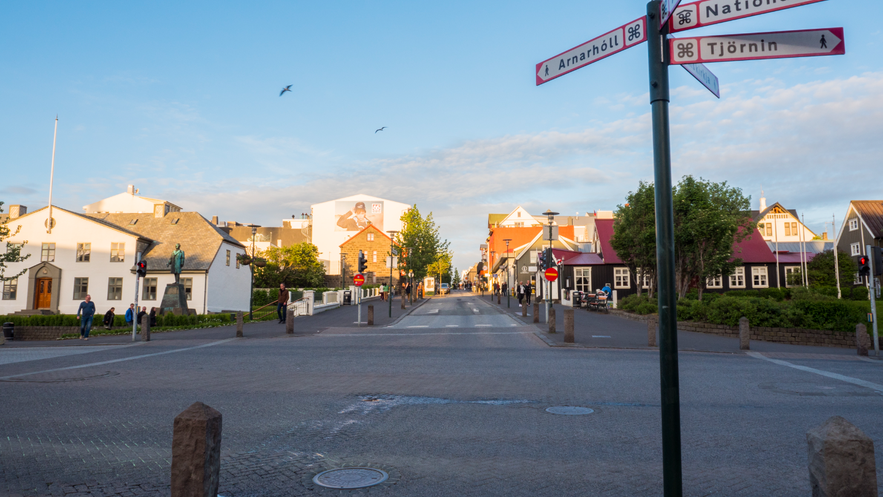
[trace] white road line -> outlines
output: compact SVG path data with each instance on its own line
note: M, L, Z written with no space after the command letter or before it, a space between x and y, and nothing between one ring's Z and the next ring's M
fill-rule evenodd
M416 325L414 326L409 326L406 328L428 328L428 325Z
M217 345L236 340L238 338L232 338L201 345L174 350L141 355L119 359L105 361L75 366L66 367L47 370L0 377L0 380L4 380L26 376L37 374L77 369L89 367L98 366L120 362L168 354L197 349Z
M458 325L447 325L444 327L449 328L456 328L460 326Z
M491 327L494 325L488 324L478 324L474 326L477 327Z
M531 332L517 332L437 332L415 333L364 333L342 334L322 334L323 337L351 337L374 336L418 336L441 335L531 335L535 333Z
M596 338L610 338L610 336L598 336L594 335L591 337Z
M835 373L825 371L805 366L798 365L785 361L769 358L758 352L746 352L746 354L757 359L761 359L776 364L823 376L830 378L865 387L873 390L883 394L883 385L878 384L855 378Z

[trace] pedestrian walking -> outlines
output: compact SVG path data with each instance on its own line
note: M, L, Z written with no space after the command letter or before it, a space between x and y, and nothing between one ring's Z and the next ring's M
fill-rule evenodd
M519 303L519 307L522 307L523 303L524 295L524 285L523 283L519 283L517 287L517 295Z
M279 319L279 323L283 324L286 322L287 306L289 298L289 293L286 288L283 282L280 286L279 295L277 301L277 314Z
M530 306L530 303L532 288L530 281L525 282L525 294L526 304Z
M103 322L105 329L109 330L112 328L115 316L115 309L113 306L104 316Z
M147 315L147 309L145 305L144 307L142 307L140 313L139 311L136 317L137 317L137 324L140 326L143 321L143 317Z
M136 313L135 305L132 303L127 310L125 314L125 320L128 326L132 325L134 321Z
M91 296L86 294L84 302L81 302L77 314L77 318L80 322L80 339L88 340L89 334L91 330L93 320L96 308L94 303L91 300Z
M156 326L157 324L156 314L157 308L153 307L151 310L149 315L150 323L151 328Z

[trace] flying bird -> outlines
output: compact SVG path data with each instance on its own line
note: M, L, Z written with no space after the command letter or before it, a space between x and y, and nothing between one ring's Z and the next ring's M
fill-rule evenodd
M385 127L382 127L376 130L375 133L375 134L380 131L382 131L387 127L383 126Z
M284 87L280 93L280 98L286 91L291 92L290 87L293 85L289 85L285 87Z

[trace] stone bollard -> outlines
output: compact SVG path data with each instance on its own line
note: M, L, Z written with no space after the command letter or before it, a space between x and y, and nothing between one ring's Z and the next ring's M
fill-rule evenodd
M549 327L549 333L552 334L556 333L556 311L554 307L549 307L549 317L548 321Z
M656 347L657 345L658 316L649 318L647 323L648 341L648 347Z
M856 340L857 354L860 356L868 356L868 352L872 345L872 341L871 338L867 332L867 327L863 324L858 324L856 327Z
M222 414L201 402L196 402L174 418L171 477L171 497L216 497L219 485L220 451L222 428Z
M141 341L150 341L150 315L143 315L141 323Z
M294 334L294 310L286 308L286 321L285 326L286 330L286 334Z
M808 466L813 497L832 497L837 496L874 497L878 496L875 458L873 440L852 424L840 416L833 416L823 424L808 431L806 437L808 445Z
M539 304L534 302L533 307L533 323L539 323Z
M244 321L243 312L239 311L236 315L236 337L239 338L244 337L243 330L243 325Z
M526 317L527 315L527 306L528 305L525 304L521 305L522 313L522 317Z
M367 308L367 325L369 326L373 326L374 324L374 306L370 304Z
M406 309L405 300L406 300L406 296L403 294L402 293L401 300L401 308L402 310Z
M501 296L499 293L497 296L497 304L500 305L501 303Z
M564 309L564 343L574 343L574 309Z
M746 317L742 317L739 321L739 330L740 350L750 350L750 330L749 321Z

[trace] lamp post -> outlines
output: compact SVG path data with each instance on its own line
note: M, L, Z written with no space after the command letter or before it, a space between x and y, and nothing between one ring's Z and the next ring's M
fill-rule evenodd
M507 281L507 287L506 291L507 295L507 308L511 307L510 306L511 280L511 275L509 259L509 244L512 239L504 239L506 246L506 259Z
M249 320L253 322L253 296L254 278L255 256L255 248L256 230L261 226L253 224L249 225L252 231L252 251L251 260L249 265L251 273L250 284L250 296L249 303L250 301L249 312Z
M389 316L391 319L392 299L392 293L393 287L392 283L393 271L393 260L394 240L395 236L400 232L397 231L387 231L390 237L391 242L390 249L390 255L389 259L390 271L388 299L389 309Z
M548 210L542 214L547 215L549 230L549 255L551 260L555 257L552 254L552 228L554 220L554 216L559 214L558 212L554 212L550 210ZM546 279L546 290L547 288L546 297L546 322L549 323L549 316L551 305L551 284Z

